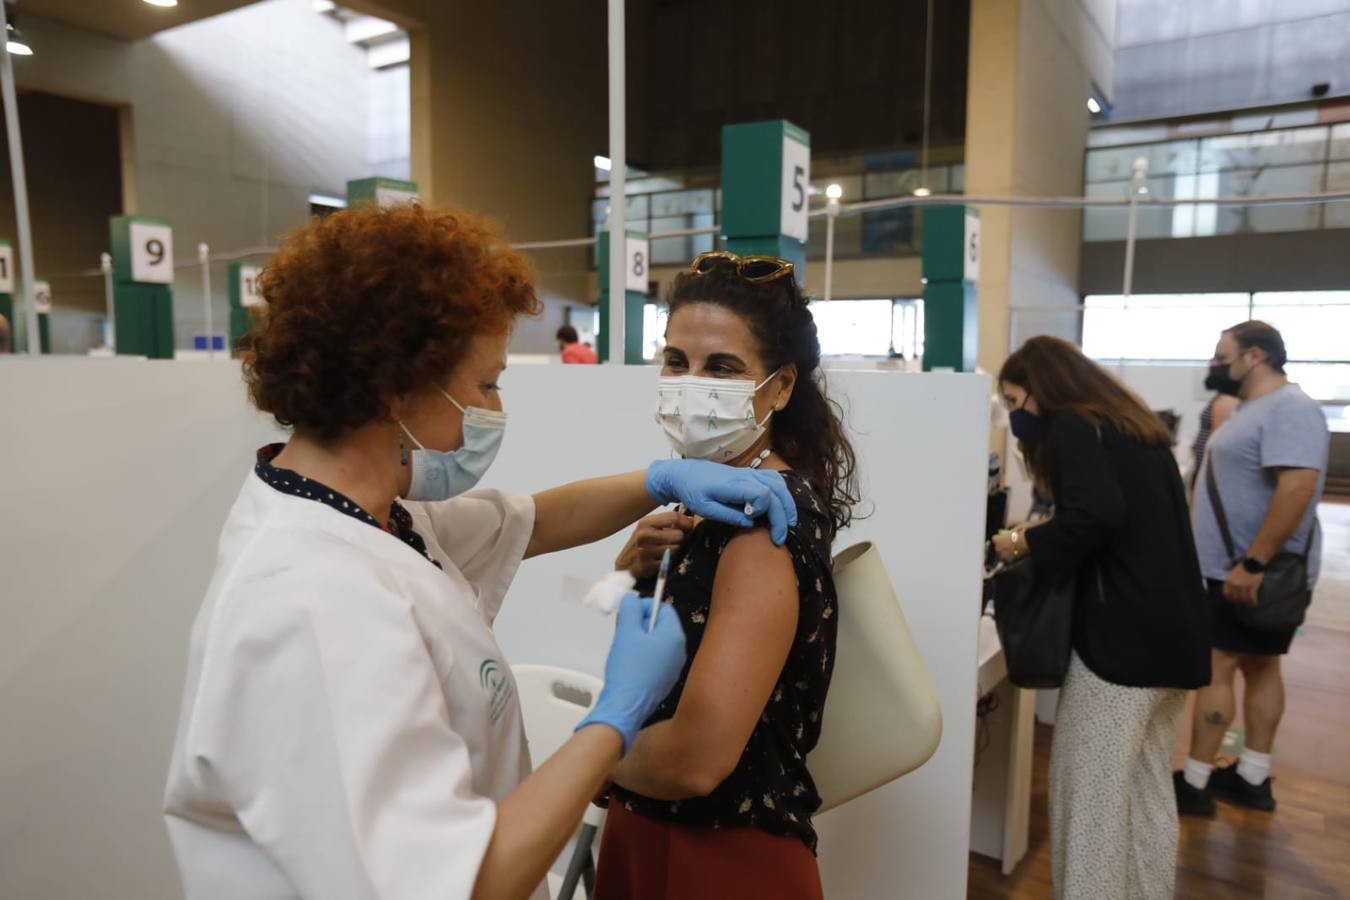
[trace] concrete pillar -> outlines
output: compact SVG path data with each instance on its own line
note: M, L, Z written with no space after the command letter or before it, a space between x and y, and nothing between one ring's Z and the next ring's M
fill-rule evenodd
M971 11L966 143L966 194L1082 195L1083 158L1089 121L1086 100L1094 84L1107 97L1111 90L1111 42L1115 18L1115 0L972 0ZM979 365L995 373L1012 347L1035 333L1051 333L1077 340L1080 324L1075 311L1017 314L1015 332L1010 331L1011 311L1020 306L1077 306L1082 217L1079 210L981 207L982 253L979 281Z
M411 174L425 201L433 205L456 204L500 219L515 242L586 237L594 185L593 156L605 153L607 129L605 4L533 4L527 11L518 4L469 4L388 0L386 7L403 7L415 20L406 19L411 38ZM533 252L544 293L583 302L594 300L587 248Z

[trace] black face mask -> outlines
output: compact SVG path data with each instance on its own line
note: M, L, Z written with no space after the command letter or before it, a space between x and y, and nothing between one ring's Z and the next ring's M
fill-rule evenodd
M1203 383L1207 389L1216 391L1221 394L1235 397L1239 395L1242 382L1231 377L1229 364L1210 366L1208 375Z
M1013 434L1025 447L1029 451L1034 450L1040 438L1041 428L1041 420L1039 416L1022 407L1009 412L1009 425Z

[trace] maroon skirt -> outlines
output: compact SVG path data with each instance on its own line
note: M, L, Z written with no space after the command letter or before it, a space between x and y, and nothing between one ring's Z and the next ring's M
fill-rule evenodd
M594 900L802 900L824 900L816 858L799 838L774 836L754 827L715 829L692 827L649 819L626 810L619 802L611 803L600 849Z

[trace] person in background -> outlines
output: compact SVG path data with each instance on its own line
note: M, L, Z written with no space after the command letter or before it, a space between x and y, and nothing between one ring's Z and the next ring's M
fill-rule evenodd
M1308 555L1309 585L1316 581L1321 556L1315 505L1324 488L1329 450L1329 427L1318 403L1289 381L1284 372L1287 355L1280 331L1262 321L1247 321L1222 333L1211 366L1219 393L1237 395L1240 401L1221 431L1215 431L1208 444L1205 464L1212 467L1239 560L1229 558L1202 471L1197 482L1192 517L1203 573L1207 581L1213 620L1213 681L1197 693L1190 754L1174 777L1177 806L1183 814L1213 816L1216 797L1262 811L1275 809L1270 776L1270 753L1285 703L1280 657L1288 652L1295 632L1258 631L1243 624L1235 614L1235 604L1256 603L1266 564L1280 551ZM1215 768L1214 759L1236 712L1235 673L1243 671L1245 743L1237 765Z
M1222 366L1212 362L1204 383L1205 388L1215 392L1200 415L1198 432L1192 446L1192 465L1189 481L1189 486L1193 494L1203 462L1206 446L1212 434L1224 424L1238 405L1236 390L1228 382Z
M580 342L578 334L574 327L568 324L564 324L557 331L555 335L559 345L563 364L598 364L598 357L594 349L587 345Z
M0 353L7 354L11 352L11 337L10 324L4 315L0 313Z
M705 252L673 283L656 415L677 455L751 469L781 471L801 515L782 548L771 545L763 528L734 528L673 513L639 528L617 564L649 576L657 546L675 544L666 592L688 639L689 662L628 756L610 773L614 784L596 877L594 900L818 900L822 894L812 817L822 802L805 761L818 740L834 662L839 607L830 567L832 537L850 520L857 497L855 456L841 421L842 412L823 390L817 327L788 261Z
M1034 337L1008 358L997 378L1013 431L1035 482L1054 502L1051 518L993 537L996 552L1005 562L1030 555L1039 577L1076 583L1070 664L1060 691L1050 766L1050 812L1053 883L1056 897L1089 900L1162 900L1173 896L1179 827L1169 779L1171 755L1185 704L1185 691L1209 682L1207 611L1182 483L1166 426L1136 396L1070 344L1055 337Z

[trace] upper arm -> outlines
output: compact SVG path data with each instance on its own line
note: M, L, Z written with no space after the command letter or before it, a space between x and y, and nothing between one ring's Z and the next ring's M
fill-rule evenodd
M1322 470L1327 466L1329 431L1325 417L1316 403L1309 402L1281 402L1270 411L1270 417L1262 425L1260 451L1262 467Z
M735 767L786 663L798 627L799 597L795 573L788 548L773 546L767 528L755 528L739 532L727 545L720 558L713 586L711 607L705 633L692 664L673 722L675 727L698 735L705 758L724 777Z
M1304 468L1276 468L1275 473L1277 484L1277 489L1282 489L1310 498L1315 495L1320 472L1316 469Z
M1238 398L1228 395L1219 395L1215 399L1211 408L1211 434L1219 429L1231 415L1239 403Z
M495 804L473 792L469 750L451 725L438 674L405 598L378 589L357 577L292 586L284 593L264 591L225 625L206 663L187 754L199 761L248 832L304 896L427 896L440 890L468 897L495 826Z

